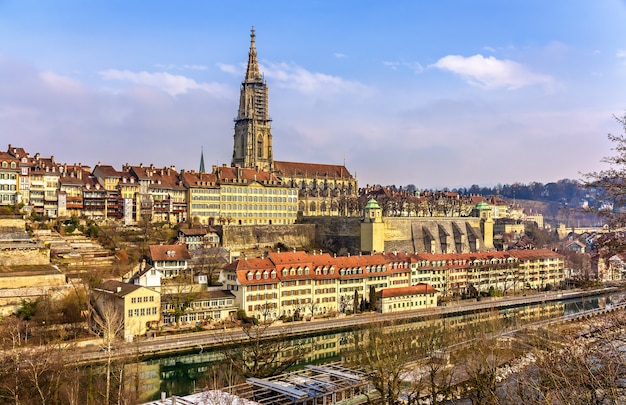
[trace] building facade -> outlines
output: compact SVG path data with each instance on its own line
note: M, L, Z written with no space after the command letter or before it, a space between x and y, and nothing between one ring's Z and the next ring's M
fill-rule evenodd
M487 252L450 254L412 254L393 252L366 255L334 257L326 253L284 252L272 252L267 257L240 259L226 266L221 273L220 280L226 289L234 294L237 306L259 319L298 315L314 316L334 312L345 312L354 308L355 295L358 301L367 300L371 289L377 292L389 288L401 288L425 284L436 290L438 296L444 298L497 290L504 294L525 290L546 288L547 284L558 286L565 279L564 258L548 249L528 251Z

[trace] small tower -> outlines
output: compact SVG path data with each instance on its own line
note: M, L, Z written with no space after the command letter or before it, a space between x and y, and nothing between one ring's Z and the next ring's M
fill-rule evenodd
M199 169L199 173L204 173L205 171L205 166L203 154L203 148L201 148L201 155Z
M260 71L257 59L254 28L252 28L250 36L251 38L248 63L244 80L241 85L239 110L235 120L233 154L231 164L233 166L239 166L243 168L250 168L273 171L273 159L271 125L268 109L268 88Z
M384 251L384 225L381 208L375 199L371 198L363 209L363 219L360 227L361 233L361 251L370 252L380 252Z
M475 210L478 215L480 219L480 223L481 231L483 235L483 248L486 250L494 250L493 239L493 235L494 221L492 217L492 213L491 208L486 202L482 201L476 205Z

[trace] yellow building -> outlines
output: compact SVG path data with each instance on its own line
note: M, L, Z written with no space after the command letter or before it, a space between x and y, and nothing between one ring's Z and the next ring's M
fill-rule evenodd
M211 225L217 223L220 217L220 191L215 174L191 171L181 171L180 177L183 184L187 190L187 214L189 219L194 223L198 223L206 225Z
M416 284L418 285L404 287L386 288L377 292L376 309L378 312L385 313L431 308L437 306L437 296L438 290L427 284Z
M119 324L120 334L127 340L132 340L134 336L144 335L148 329L158 327L161 315L160 294L152 289L133 284L129 284L112 280L108 280L92 290L91 297L92 304L99 318L110 319ZM118 316L112 317L108 315L114 313Z
M336 311L345 312L353 309L356 295L357 305L363 300L370 300L370 292L390 288L404 288L416 285L428 284L441 297L496 290L506 294L523 290L546 288L547 284L557 288L564 279L564 258L549 250L513 250L505 252L492 252L441 254L411 254L395 252L366 255L334 257L326 253L284 252L274 252L263 258L240 259L226 266L219 276L225 288L234 294L236 305L251 316L273 319L282 316L315 316ZM422 300L416 306L431 304ZM408 308L400 306L391 309Z
M252 225L261 224L275 225L294 224L297 218L297 191L283 184L278 178L268 171L262 171L237 167L213 166L213 173L219 186L220 198L220 213L219 222L226 224Z

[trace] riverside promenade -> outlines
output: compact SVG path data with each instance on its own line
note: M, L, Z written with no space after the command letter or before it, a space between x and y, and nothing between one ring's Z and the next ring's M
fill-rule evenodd
M302 337L327 332L336 332L354 329L361 326L381 322L390 322L404 320L424 319L454 314L461 314L510 307L516 307L549 301L555 301L596 296L618 291L616 287L589 290L577 290L537 293L523 296L484 298L480 301L472 300L449 302L444 305L433 308L384 314L376 313L364 313L353 315L293 322L272 324L264 331L263 338L268 339L279 337ZM125 357L132 356L138 358L212 348L246 342L250 338L240 327L233 328L188 332L178 334L139 339L134 342L121 344L111 353L103 352L98 344L78 348L74 351L73 360L79 363L95 363L105 360L110 354L114 357Z

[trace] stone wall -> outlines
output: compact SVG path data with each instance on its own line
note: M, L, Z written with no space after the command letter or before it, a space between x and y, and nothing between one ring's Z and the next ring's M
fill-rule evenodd
M277 243L281 243L291 248L301 249L313 247L315 243L315 225L311 224L299 224L295 225L225 225L221 226L222 238L222 245L226 248L231 250L264 249L272 249Z
M30 273L24 272L16 272L12 273L4 273L0 278L0 290L4 289L27 288L37 288L42 287L47 288L55 286L64 286L66 283L66 279L65 275L59 272L48 272L44 273L34 272Z
M480 220L476 217L384 217L384 238L386 251L418 252L422 253L427 252L437 253L448 252L470 252L482 249L483 240L480 228ZM316 224L316 246L325 250L342 255L347 253L356 254L360 253L360 229L361 219L353 217L307 217L302 219L303 223Z
M356 254L360 251L360 229L361 219L357 217L306 217L302 219L302 223L315 224L315 243L316 247L335 253L342 255L347 253Z
M26 247L8 248L0 247L0 266L40 265L46 265L50 264L50 249L47 247L34 247L30 248Z
M17 228L21 230L25 230L26 229L26 225L25 221L22 217L12 216L0 216L0 228Z
M480 227L480 219L476 217L385 217L384 221L385 225L385 251L391 251L395 250L404 252L433 253L466 253L483 250L483 239Z
M360 253L360 231L361 219L356 217L326 217L306 217L301 219L301 223L296 225L225 225L221 227L223 246L231 250L262 249L271 249L279 242L291 248L301 249L306 248L318 248L341 255ZM384 238L386 251L446 253L465 253L483 250L483 239L480 227L480 219L476 217L384 217Z

